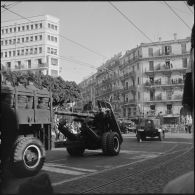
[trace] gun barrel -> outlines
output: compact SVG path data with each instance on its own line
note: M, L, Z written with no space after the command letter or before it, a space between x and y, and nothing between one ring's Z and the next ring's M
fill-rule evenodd
M94 118L95 117L94 114L86 113L76 113L72 112L60 111L55 111L54 113L58 115L74 116L77 117L84 117L87 118L85 117Z

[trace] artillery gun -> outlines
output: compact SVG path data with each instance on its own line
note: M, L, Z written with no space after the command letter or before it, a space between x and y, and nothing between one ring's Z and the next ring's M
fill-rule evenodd
M98 100L97 102L98 106L98 111L90 113L73 113L60 111L56 111L55 114L59 115L72 116L74 122L79 122L80 126L79 130L77 134L72 133L68 125L67 126L67 121L63 119L60 121L58 129L67 138L65 143L67 151L71 156L81 156L84 152L85 149L94 150L98 149L102 149L103 153L106 155L118 155L120 151L120 146L123 140L119 125L118 124L114 115L111 104L107 102Z
M6 85L1 85L1 101L9 104L10 108L16 113L18 120L18 128L11 130L13 131L17 131L18 137L13 146L12 154L10 156L10 162L12 170L16 176L29 176L37 174L42 167L44 163L45 157L45 150L51 150L51 139L52 117L52 94L45 89L44 90L40 90L32 85L27 86L25 87L22 85L15 87L10 86Z

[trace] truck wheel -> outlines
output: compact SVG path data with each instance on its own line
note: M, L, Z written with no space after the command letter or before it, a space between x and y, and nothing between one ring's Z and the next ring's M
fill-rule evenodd
M82 156L84 152L85 149L80 147L67 147L67 153L68 151L69 155L74 156Z
M26 176L32 176L38 173L42 167L44 163L45 157L45 150L41 142L41 141L36 138L32 137L20 137L16 142L13 153L12 166L13 164L12 168L14 174L19 177Z
M109 155L118 155L120 151L120 144L119 137L118 133L114 132L110 132L108 135L107 140L107 150Z
M105 132L102 137L102 148L103 154L106 154L104 155L108 154L108 145L107 147L108 140L107 142L108 138L109 132Z

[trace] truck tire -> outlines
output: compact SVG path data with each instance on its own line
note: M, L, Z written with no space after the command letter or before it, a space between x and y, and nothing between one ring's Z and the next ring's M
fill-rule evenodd
M70 156L82 156L83 154L85 149L81 147L67 147L67 152L68 152Z
M107 142L108 138L109 132L105 132L102 137L102 148L103 154L107 155L108 153L108 145L107 147L108 143L108 140Z
M44 163L45 159L45 150L40 140L34 137L20 137L15 143L15 145L13 153L12 166L12 170L15 175L19 177L26 176L32 176L38 173L42 167Z
M117 132L111 132L108 134L107 141L107 147L108 155L110 155L115 156L113 155L118 155L120 151L120 143L119 136Z

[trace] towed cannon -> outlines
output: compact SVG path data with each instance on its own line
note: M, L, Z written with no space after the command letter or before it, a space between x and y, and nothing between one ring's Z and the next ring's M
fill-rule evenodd
M98 149L102 149L103 153L106 155L118 155L120 151L120 146L123 140L119 125L118 124L114 115L111 104L107 102L98 100L97 102L99 110L95 112L91 113L73 113L60 111L56 111L55 114L60 115L71 116L73 117L73 121L79 123L80 125L78 133L75 134L71 132L70 128L67 124L67 122L65 119L61 119L58 128L61 133L67 138L65 143L68 153L72 156L80 156L84 153L85 149L94 150Z

